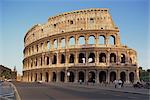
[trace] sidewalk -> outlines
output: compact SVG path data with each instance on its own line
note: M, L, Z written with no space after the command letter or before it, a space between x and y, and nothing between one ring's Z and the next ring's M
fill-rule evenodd
M134 88L130 85L124 85L124 87L120 88L116 88L115 89L114 84L110 84L106 86L103 84L104 85L100 84L93 84L91 83L87 85L88 84L82 83L84 84L74 83L54 83L50 82L48 83L43 83L45 84L54 85L55 86L64 87L65 86L69 88L71 87L74 88L79 87L83 88L87 88L102 89L112 91L117 91L126 93L141 94L146 95L150 95L150 90L149 89L145 89L141 88L142 89L136 88Z

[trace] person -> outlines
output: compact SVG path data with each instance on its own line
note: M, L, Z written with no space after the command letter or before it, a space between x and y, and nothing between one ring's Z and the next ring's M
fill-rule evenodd
M118 81L119 87L120 89L122 85L122 81L120 80Z
M82 80L80 78L79 83L82 84Z
M118 80L116 80L114 81L115 87L116 88L117 88L118 82Z

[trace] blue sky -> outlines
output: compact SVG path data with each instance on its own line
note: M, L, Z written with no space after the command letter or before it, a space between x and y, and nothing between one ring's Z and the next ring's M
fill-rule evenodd
M149 0L0 0L0 64L7 66L12 69L15 65L20 74L22 70L23 50L24 46L23 41L24 36L28 29L32 27L35 24L42 23L40 24L46 23L49 17L60 13L67 12L74 10L76 10L88 8L109 8L114 22L115 22L116 26L118 26L120 30L121 42L125 45L136 50L138 54L138 60L139 66L143 66L144 69L147 69L150 65L149 60L150 62L150 53L147 51L150 50L150 49L148 45L149 33L149 8Z

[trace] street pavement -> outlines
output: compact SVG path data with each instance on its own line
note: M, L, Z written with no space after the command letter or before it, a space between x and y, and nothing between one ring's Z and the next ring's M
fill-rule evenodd
M16 82L12 83L15 85L17 89L20 96L21 100L149 100L149 97L150 95L146 94L136 93L121 91L108 90L103 88L104 89L98 88L89 88L95 86L89 85L85 87L79 85L69 84L68 83L66 84L42 83L38 83L34 82L34 83Z
M5 82L4 80L4 82L0 84L0 100L15 100L14 88L13 87L10 82Z

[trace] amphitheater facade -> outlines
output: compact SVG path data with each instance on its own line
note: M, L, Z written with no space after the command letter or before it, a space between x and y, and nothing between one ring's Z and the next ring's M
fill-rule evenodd
M87 9L74 11L65 13L50 17L46 23L41 25L39 24L35 25L30 29L28 31L25 35L24 40L24 49L23 54L24 52L23 69L23 80L27 82L43 81L46 82L72 82L76 83L80 81L85 82L92 82L101 83L106 82L110 83L117 79L121 79L126 83L132 83L138 81L139 79L137 59L137 52L134 50L126 46L121 44L119 30L115 25L109 12L109 9L105 8L90 8L92 9Z

